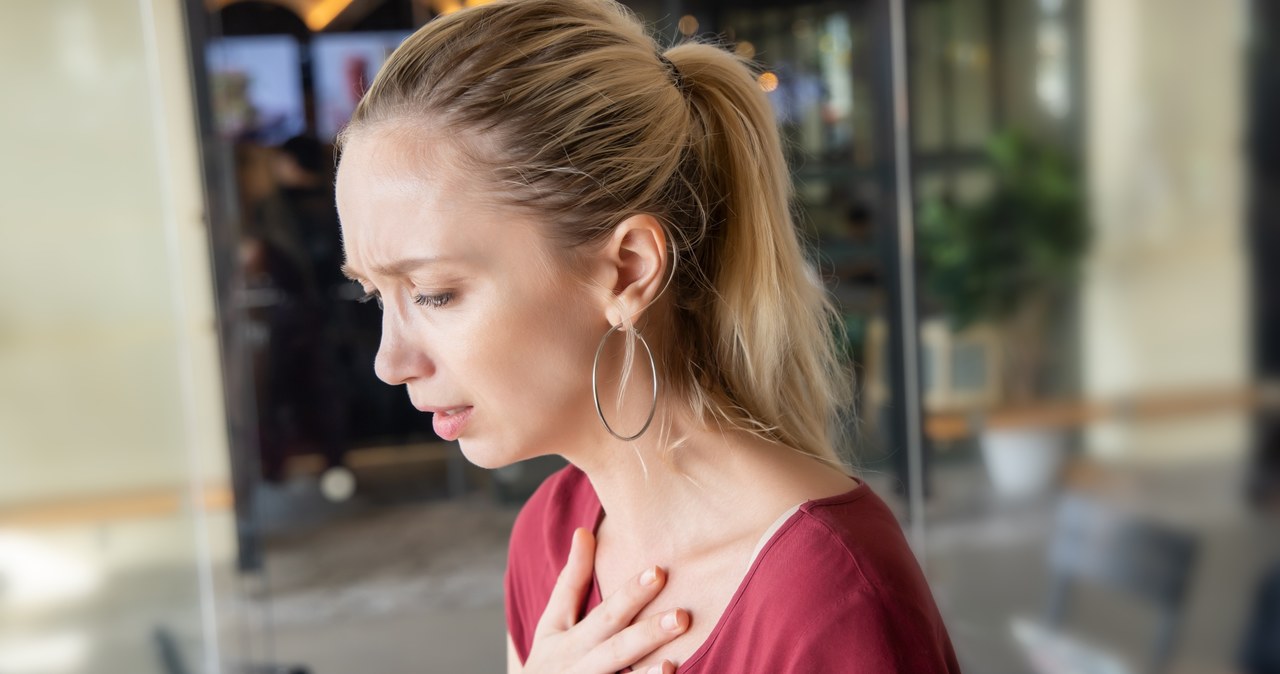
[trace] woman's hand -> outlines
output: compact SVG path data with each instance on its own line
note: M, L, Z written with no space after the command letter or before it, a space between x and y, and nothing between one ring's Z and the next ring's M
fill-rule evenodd
M594 538L588 530L580 528L574 532L571 550L536 629L530 654L522 671L527 674L612 674L633 664L685 631L691 617L682 609L667 611L631 625L636 615L657 596L666 579L665 571L655 566L638 575L604 601L578 623L576 615L593 574L595 547ZM665 660L661 666L652 667L646 674L673 674L676 666Z

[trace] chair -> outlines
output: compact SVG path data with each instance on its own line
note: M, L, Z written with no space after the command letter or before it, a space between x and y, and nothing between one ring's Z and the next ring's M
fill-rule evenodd
M1078 582L1085 582L1133 595L1153 605L1159 615L1145 671L1154 674L1166 671L1174 649L1184 600L1197 555L1198 544L1194 535L1132 515L1124 514L1079 494L1068 494L1059 504L1049 556L1052 584L1045 620L1050 629L1060 629L1068 611L1072 587Z
M152 634L164 674L190 674L193 670L187 666L177 640L172 630L164 625L155 627ZM240 671L244 674L310 674L310 670L304 666L256 665L245 665Z

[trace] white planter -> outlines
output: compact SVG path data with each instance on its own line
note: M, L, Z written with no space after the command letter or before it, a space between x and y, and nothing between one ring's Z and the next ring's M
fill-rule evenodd
M1045 494L1055 483L1064 463L1067 443L1066 433L1062 430L1042 428L1020 428L1016 429L989 429L982 432L980 443L987 470L997 496L1007 500L1023 500Z

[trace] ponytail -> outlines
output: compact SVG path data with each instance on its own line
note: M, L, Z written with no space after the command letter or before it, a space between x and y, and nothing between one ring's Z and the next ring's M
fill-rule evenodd
M852 380L833 340L832 327L840 325L838 314L808 261L790 211L792 192L789 172L770 104L745 61L723 49L700 43L684 43L665 52L689 93L692 116L691 161L700 165L704 203L715 204L709 215L721 233L707 242L715 249L701 258L713 260L709 313L703 319L708 349L713 353L725 391L739 411L725 419L818 458L836 463L843 436L843 416L852 399Z

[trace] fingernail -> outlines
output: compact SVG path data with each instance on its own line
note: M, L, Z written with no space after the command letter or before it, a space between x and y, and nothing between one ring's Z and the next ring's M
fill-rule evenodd
M643 573L640 579L642 585L647 586L653 585L657 580L657 567L651 567Z
M677 609L668 613L662 617L660 623L663 628L669 631L676 631L680 629L680 626L678 616L679 610Z

